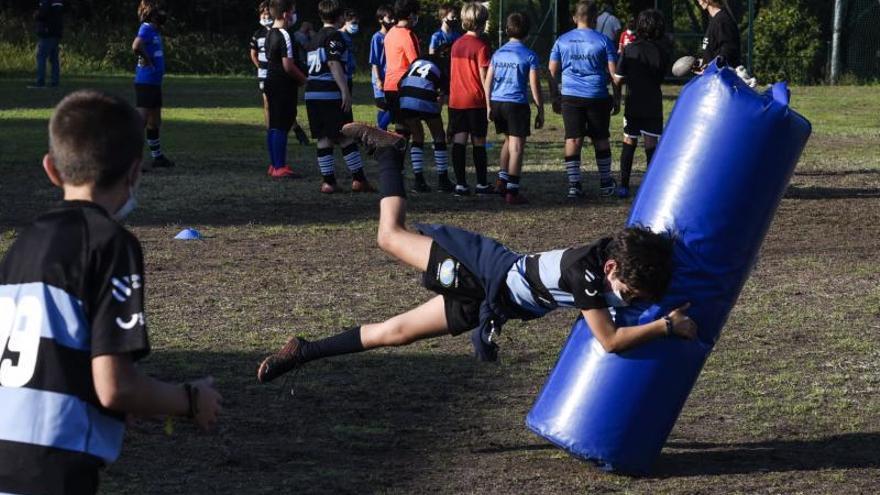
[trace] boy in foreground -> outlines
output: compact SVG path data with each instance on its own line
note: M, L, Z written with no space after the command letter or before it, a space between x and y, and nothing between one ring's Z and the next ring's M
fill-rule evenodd
M187 416L205 430L212 428L220 411L220 399L210 377L180 385L155 380L138 370L134 363L150 353L144 313L144 274L142 250L138 239L117 222L134 209L134 193L141 171L143 120L128 103L96 91L78 91L61 100L49 124L50 148L42 165L51 182L64 190L64 201L21 232L0 265L0 481L0 493L59 493L84 494L97 492L99 468L119 458L128 414Z
M495 337L506 320L514 318L525 320L538 318L560 307L574 307L580 310L598 340L607 352L621 352L659 337L674 335L689 339L696 337L696 325L685 313L687 303L657 321L626 328L616 328L608 308L622 306L637 298L657 300L664 294L671 279L673 242L668 236L640 228L629 228L585 246L525 255L518 254L489 238L449 226L417 224L418 231L408 230L405 223L406 200L402 174L405 138L358 122L343 127L343 133L376 148L380 171L380 216L377 240L380 247L392 256L422 272L425 287L438 294L426 303L381 323L358 326L331 337L312 342L298 337L292 337L281 350L264 359L257 371L258 382L265 383L312 360L384 347L406 345L419 340L478 329L471 335L479 358L492 361L498 358Z

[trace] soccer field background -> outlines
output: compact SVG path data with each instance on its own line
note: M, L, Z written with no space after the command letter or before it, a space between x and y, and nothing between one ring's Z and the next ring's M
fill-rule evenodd
M218 433L206 435L180 420L169 436L161 420L138 420L130 427L120 461L103 472L103 493L728 493L875 493L880 479L880 125L880 91L875 87L793 87L792 107L813 122L813 134L769 232L757 264L650 478L634 478L605 474L551 446L524 428L524 419L558 354L576 314L562 311L529 323L509 322L501 338L501 363L494 365L476 362L466 335L308 364L292 381L261 386L255 380L256 363L294 333L310 337L328 336L345 327L389 317L429 298L416 273L391 260L375 246L378 195L321 195L314 146L290 145L290 164L307 176L293 181L272 181L264 175L268 163L259 98L251 78L169 77L166 82L162 147L179 166L143 176L138 208L128 222L143 243L146 261L147 319L153 351L141 366L162 379L180 380L213 374L226 401ZM458 198L438 193L410 195L409 220L450 223L490 235L522 252L586 243L623 225L632 201L597 197L597 176L589 147L583 154L587 199L573 204L565 198L561 119L547 107L548 124L527 143L522 185L531 205L509 208L498 198ZM25 90L28 79L0 79L0 256L27 222L60 198L40 169L51 109L66 92L83 87L101 88L133 99L130 77L67 78L60 90ZM355 119L372 120L375 113L366 83L355 87ZM186 242L171 239L183 227L199 228L206 240ZM644 153L637 151L634 186L644 173ZM619 115L612 119L612 141L619 141L623 123ZM663 87L667 113L679 88ZM496 171L498 147L489 150L490 168ZM367 159L367 176L377 178L375 161ZM616 173L620 146L612 144ZM347 177L340 158L336 174Z

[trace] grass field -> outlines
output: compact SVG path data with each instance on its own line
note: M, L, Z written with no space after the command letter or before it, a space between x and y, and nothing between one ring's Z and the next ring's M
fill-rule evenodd
M533 322L508 324L502 339L502 363L490 366L473 360L468 338L444 338L407 347L309 364L292 383L259 386L253 377L260 356L282 344L292 332L314 337L332 334L342 327L388 317L428 298L415 273L391 261L375 247L376 195L320 195L314 148L291 145L292 164L307 174L305 179L274 183L264 176L267 161L255 83L245 78L169 78L162 144L179 166L144 176L139 207L129 222L145 247L149 325L154 353L142 364L149 373L168 380L214 375L227 402L218 434L202 435L183 422L167 437L159 421L140 421L129 430L122 459L104 472L104 493L876 493L880 488L880 240L880 92L857 87L794 87L793 106L813 122L814 133L765 242L758 263L650 478L609 475L566 455L526 430L523 420L557 356L575 314L563 311ZM523 187L533 204L513 209L495 199L455 198L436 193L411 196L410 219L452 223L493 236L523 252L586 242L622 226L631 201L596 198L596 174L587 174L588 199L573 205L564 198L560 119L551 113L548 124L528 145ZM129 78L67 79L62 91L26 91L24 79L0 79L0 254L4 253L20 228L59 197L40 171L50 109L66 90L92 86L131 96ZM203 231L204 242L172 241L177 230L190 226ZM369 120L374 114L361 85L355 118ZM645 159L639 152L635 185L640 181ZM619 137L621 117L613 118L612 132ZM585 170L595 170L585 153Z

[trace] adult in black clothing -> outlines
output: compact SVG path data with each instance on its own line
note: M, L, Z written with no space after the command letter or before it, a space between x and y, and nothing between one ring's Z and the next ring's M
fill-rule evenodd
M723 57L726 65L735 68L741 65L741 53L739 29L726 0L698 0L700 7L708 12L710 19L705 36L702 42L702 53L701 67L708 65L713 59L719 56Z
M38 39L36 58L37 64L37 74L35 87L46 87L45 68L47 59L51 66L49 87L57 87L60 81L59 43L63 32L63 0L39 0L38 9L35 14L36 26L36 32Z

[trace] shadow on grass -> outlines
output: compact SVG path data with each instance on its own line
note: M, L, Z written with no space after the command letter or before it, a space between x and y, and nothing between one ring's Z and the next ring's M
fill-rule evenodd
M779 440L733 444L724 444L676 441L667 444L666 448L680 449L685 452L666 452L661 455L655 470L655 477L672 477L800 471L816 471L830 469L880 468L880 457L877 446L880 442L880 432L864 432L843 434L811 440Z
M809 200L818 199L848 199L871 198L876 198L880 197L880 188L860 188L844 187L838 188L814 186L804 187L794 186L790 186L787 190L784 197L788 199L805 199Z
M374 352L310 363L286 384L281 378L268 385L257 385L254 375L261 355L245 353L157 352L145 364L146 371L177 378L213 373L225 403L217 434L199 435L189 423L180 422L173 436L165 436L159 423L142 423L130 429L120 462L110 467L103 479L110 492L161 493L367 493L418 486L420 473L437 470L436 463L455 462L455 448L449 448L452 438L479 427L483 413L493 407L492 395L507 393L509 383L494 366L477 363L463 348L461 355L433 355L429 353Z

